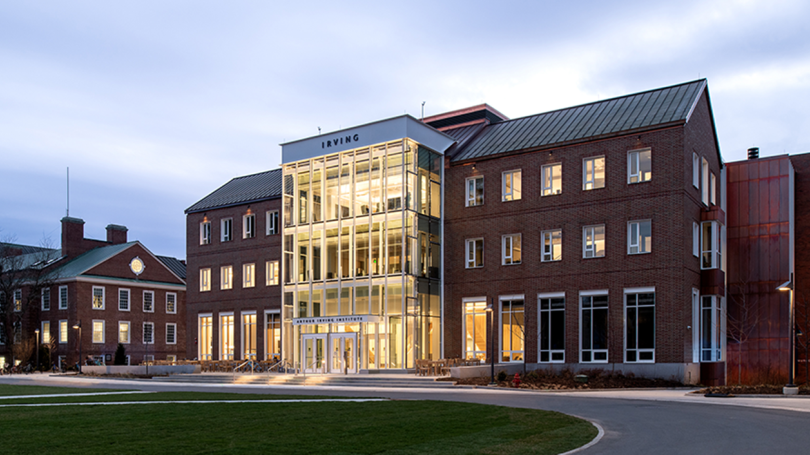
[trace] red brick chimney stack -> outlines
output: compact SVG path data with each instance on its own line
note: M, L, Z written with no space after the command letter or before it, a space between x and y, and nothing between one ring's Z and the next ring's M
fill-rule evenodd
M74 257L84 252L83 244L84 236L84 222L81 218L65 217L61 219L62 226L61 247L63 256L70 257Z
M127 242L127 233L128 229L124 226L120 225L111 224L106 227L107 235L107 242L113 244L122 244Z

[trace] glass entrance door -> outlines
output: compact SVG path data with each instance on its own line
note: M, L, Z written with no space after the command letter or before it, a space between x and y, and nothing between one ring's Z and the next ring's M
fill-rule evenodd
M321 373L325 372L327 364L326 360L327 354L327 334L304 334L302 337L302 362L301 369L308 373Z
M329 372L342 374L345 373L357 373L357 333L337 333L329 335L330 347Z

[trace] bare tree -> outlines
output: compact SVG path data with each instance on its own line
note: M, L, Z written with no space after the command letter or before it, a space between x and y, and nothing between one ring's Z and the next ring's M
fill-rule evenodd
M52 270L62 255L60 250L49 247L50 242L45 239L39 247L34 247L15 244L9 241L0 243L0 341L8 347L14 359L27 362L34 353L35 341L27 342L34 330L24 330L24 323L38 322L43 289L49 289L59 275Z
M728 305L726 313L726 334L727 338L737 343L738 349L737 362L738 384L741 384L742 362L742 352L744 344L749 340L754 331L762 320L762 305L759 304L758 296L749 294L749 283L747 279L741 282L731 285L730 291L737 291L735 292L729 292L729 301L732 305Z

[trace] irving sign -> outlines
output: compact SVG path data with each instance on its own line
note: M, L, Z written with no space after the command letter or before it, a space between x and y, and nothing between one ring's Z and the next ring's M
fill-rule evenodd
M310 318L294 318L292 321L294 326L305 325L332 324L361 323L366 323L368 322L375 323L380 321L380 317L375 315L353 315L351 316L316 317Z

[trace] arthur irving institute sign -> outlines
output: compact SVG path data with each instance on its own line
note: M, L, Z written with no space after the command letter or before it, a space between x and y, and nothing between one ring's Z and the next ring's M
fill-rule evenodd
M375 323L380 321L380 317L373 315L354 315L350 316L317 317L309 318L293 318L293 326L304 325L331 324L362 323L366 323L368 322Z

